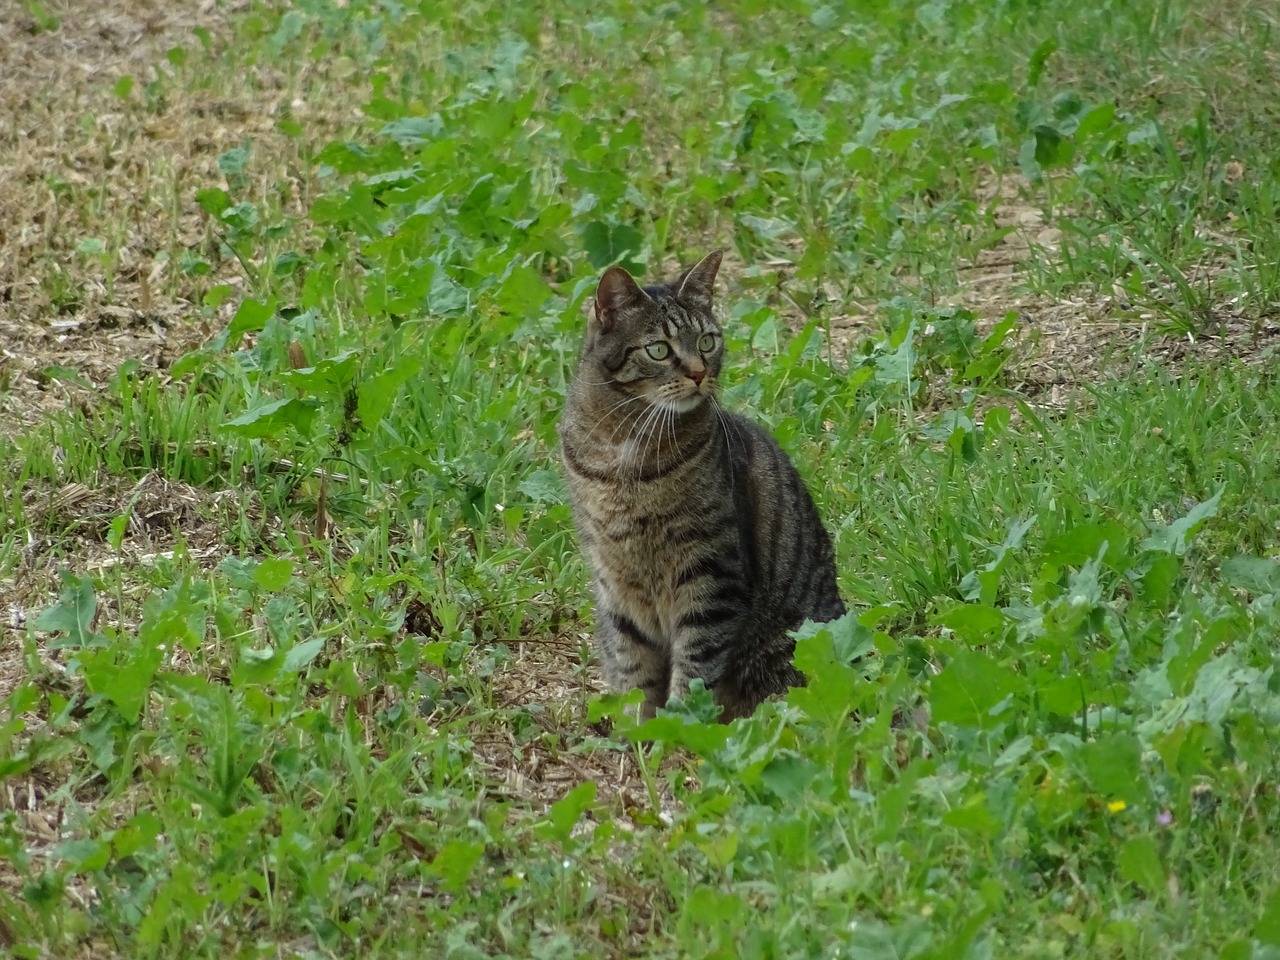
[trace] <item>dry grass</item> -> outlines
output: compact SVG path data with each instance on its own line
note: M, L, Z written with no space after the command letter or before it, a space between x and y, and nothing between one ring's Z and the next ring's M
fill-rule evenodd
M1019 317L1011 339L1015 346L1006 373L1009 387L1037 407L1060 410L1080 395L1079 387L1130 373L1136 367L1156 362L1174 369L1184 362L1233 359L1259 366L1280 351L1280 325L1251 323L1228 303L1215 303L1213 320L1199 336L1172 333L1150 309L1136 309L1119 289L1109 293L1076 292L1058 299L1029 291L1029 269L1032 261L1056 259L1062 239L1061 230L1045 223L1044 210L1033 187L1018 175L989 176L976 197L992 215L994 229L1008 231L995 246L982 250L973 262L959 264L960 290L944 299L943 304L972 311L983 333L1011 312ZM879 339L885 333L873 303L840 313L831 320L832 341L837 356L845 356L865 339ZM1202 272L1211 278L1229 270L1226 261L1203 265Z
M218 155L249 140L255 145L248 192L292 216L304 211L310 194L298 143L279 132L275 123L285 113L304 117L309 137L319 139L350 122L350 86L328 101L320 78L253 65L238 88L210 87L194 76L178 83L164 53L174 47L198 48L194 28L210 30L214 50L230 36L230 19L250 7L249 0L109 0L73 14L67 0L57 30L42 30L19 4L0 9L0 435L12 435L73 404L90 404L123 361L136 358L146 371L161 371L221 328L226 315L202 304L212 286L243 282L236 263L219 259L209 225L194 200L197 189L222 183ZM1280 326L1257 330L1226 314L1214 335L1188 340L1152 332L1141 317L1117 319L1123 306L1111 295L1055 301L1025 293L1026 265L1032 257L1052 256L1061 237L1046 224L1024 181L991 180L980 200L994 209L996 226L1015 229L962 271L962 288L953 301L991 324L1011 310L1022 317L1011 381L1017 390L1050 407L1065 404L1078 386L1112 375L1143 343L1145 356L1173 364L1186 357L1233 356L1259 363L1280 345ZM27 492L23 502L34 527L58 528L60 548L35 535L0 591L0 699L27 673L23 647L27 617L56 593L56 572L71 549L81 570L119 569L123 597L141 600L147 567L179 546L205 566L221 558L231 495L203 491L149 474L136 482L114 479ZM579 662L580 637L520 642L490 680L496 707L529 712L537 731L522 735L497 724L476 727L473 752L495 795L519 797L532 806L550 804L578 782L595 781L601 799L624 818L652 807L649 789L632 756L581 744L587 699L603 687ZM47 849L64 837L66 811L92 800L62 795L46 769L39 776L6 784L0 809L20 812L33 849ZM873 306L842 305L831 326L838 353L881 331ZM132 517L121 551L106 546L106 526L122 513ZM207 276L186 275L178 266L185 251L196 251L214 265ZM653 777L662 807L672 801L663 783L681 761L672 757ZM84 240L103 240L106 259L80 252ZM112 88L124 76L135 78L132 93L121 99ZM105 600L102 615L123 620L128 614ZM148 98L144 88L155 81L161 95Z
M350 119L350 84L330 103L322 79L253 65L238 90L177 77L165 53L176 46L197 50L196 27L210 31L214 51L230 37L230 23L250 2L110 0L85 13L51 6L61 17L57 29L44 30L19 6L0 10L0 433L16 434L73 405L90 410L100 390L129 358L141 361L143 372L163 370L223 327L235 295L219 313L202 306L203 295L218 284L242 285L235 262L218 262L209 224L194 200L197 189L222 184L218 155L252 140L254 148L249 195L283 197L282 213L299 214L308 201L298 144L275 129L279 115L305 115L308 138L321 139ZM76 568L118 575L126 604L145 596L147 569L179 549L202 566L214 565L227 551L223 531L238 504L230 491L211 493L149 473L137 482L114 478L25 491L24 508L34 530L57 529L58 541L34 534L13 570L0 583L0 699L27 674L22 645L28 619L57 595L58 570L74 556ZM644 809L650 802L631 755L584 749L568 735L584 726L587 697L603 688L578 665L577 641L551 638L546 642L522 642L492 678L494 704L504 710L532 708L542 731L519 741L510 731L477 730L476 756L495 790L551 803L571 784L590 779L623 810ZM56 798L49 782L10 782L0 808L24 811L36 846L56 842L68 798ZM216 266L205 276L185 276L177 266L185 250L197 251ZM131 517L120 551L107 544L108 525L120 514ZM130 614L104 595L98 616L125 624ZM104 239L110 264L76 249L90 238ZM125 75L135 80L128 98L117 97L113 87ZM143 89L157 80L164 95L149 100ZM41 657L41 669L57 675L58 663Z
M111 0L97 5L46 4L59 22L48 30L18 3L0 8L0 437L28 430L50 415L73 408L91 410L102 387L127 359L139 361L142 373L164 370L177 358L210 338L239 299L233 295L220 313L201 304L206 292L217 284L242 285L236 263L219 259L207 218L195 203L196 190L223 183L217 157L251 140L255 147L246 194L271 199L285 216L300 213L306 202L298 144L275 128L282 113L306 115L310 133L324 137L350 115L348 103L312 107L310 73L287 75L260 63L247 68L238 88L212 84L206 77L236 18L250 8L249 0ZM224 551L219 534L230 494L211 494L149 475L138 482L115 479L25 492L24 503L32 519L67 532L55 553L48 539L33 534L16 568L0 584L4 643L0 647L0 695L11 689L22 669L20 642L28 612L48 603L56 592L56 571L73 553L78 566L96 569L115 564L130 581L178 545L210 560ZM133 515L120 553L105 544L104 526L123 511ZM178 266L185 251L196 251L214 266L206 276L186 275ZM175 69L165 54L178 46L190 51L186 66ZM78 251L84 240L103 240L106 259ZM133 78L132 91L123 99L114 90L121 77ZM211 50L203 52L196 28L209 32Z
M254 150L247 195L268 199L286 215L299 213L307 203L297 143L276 130L277 119L287 113L306 117L309 132L321 137L348 116L347 104L309 111L308 74L287 76L267 65L249 66L237 88L211 84L204 75L220 45L230 37L230 22L250 7L248 0L165 2L158 0L110 0L90 7L80 4L49 5L60 17L57 29L43 30L19 3L0 9L0 433L14 433L74 401L88 401L125 359L138 359L145 370L160 370L211 335L223 319L201 303L213 285L242 283L234 262L221 261L206 218L195 203L196 190L222 184L218 156L249 141ZM203 277L184 273L179 263L186 251L198 252L214 269ZM176 69L165 54L178 46L190 51L186 65ZM79 374L89 387L49 375L61 367ZM128 96L117 96L114 86L122 76L134 79ZM212 36L211 53L202 52L196 27ZM83 253L82 243L101 240L104 254Z

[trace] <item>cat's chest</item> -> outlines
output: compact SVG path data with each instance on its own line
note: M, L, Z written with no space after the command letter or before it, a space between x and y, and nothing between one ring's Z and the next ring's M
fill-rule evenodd
M604 566L646 575L650 582L662 581L687 550L687 539L698 536L699 518L681 500L677 491L668 491L658 495L645 495L632 490L596 490L580 504L579 517L590 534L593 558Z
M668 634L683 611L685 600L677 586L677 576L687 563L692 542L704 537L699 516L682 507L674 493L653 497L631 492L593 498L589 504L582 504L578 512L584 529L586 550L597 577L598 587L611 607L629 616L655 636Z

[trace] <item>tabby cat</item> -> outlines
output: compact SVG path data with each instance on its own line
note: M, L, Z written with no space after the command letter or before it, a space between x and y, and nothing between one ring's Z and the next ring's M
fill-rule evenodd
M749 714L764 698L805 681L791 663L794 645L787 632L806 620L830 621L846 611L837 589L832 543L800 476L776 441L755 423L720 408L715 396L725 343L712 309L713 288L722 253L715 250L672 283L641 288L622 267L610 267L600 279L581 357L558 429L579 538L594 575L598 647L609 683L617 690L642 689L641 718L687 692L691 679L701 678L728 719Z

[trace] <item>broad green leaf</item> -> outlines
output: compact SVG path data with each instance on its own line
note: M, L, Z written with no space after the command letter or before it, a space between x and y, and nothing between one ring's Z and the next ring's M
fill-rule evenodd
M225 342L237 347L241 337L246 333L260 331L274 314L276 305L274 299L269 299L265 302L247 298L238 307L226 332Z
M849 644L853 636L849 622L857 623L850 614L830 624L815 624L808 622L795 632L797 640L793 659L796 666L806 677L806 685L789 690L786 701L798 707L811 717L829 726L844 724L860 701L859 687L864 681L856 668L837 652L836 631L849 632ZM870 633L867 629L867 642L869 650Z
M390 367L362 381L357 388L357 413L365 430L369 431L381 421L390 409L401 386L421 370L422 363L421 358L407 353L401 355Z
M762 218L748 213L738 218L741 224L761 237L766 239L775 240L785 236L794 234L796 230L795 224L787 220L778 218Z
M1046 541L1043 547L1046 561L1059 566L1078 566L1101 555L1104 564L1113 568L1124 569L1123 558L1127 555L1132 539L1128 532L1121 524L1114 522L1078 524L1061 534ZM1106 552L1102 553L1103 545L1107 547Z
M267 48L273 57L279 57L287 46L301 36L305 23L304 15L299 10L290 10L282 16L276 30L267 42Z
M559 472L547 469L534 470L524 481L519 484L518 489L532 500L541 503L559 504L565 502L565 495L563 482Z
M329 358L322 359L310 367L284 371L278 375L281 381L304 396L326 398L341 397L355 378L359 359L358 351L348 350Z
M207 214L216 219L220 219L223 213L232 206L233 202L229 194L223 189L214 187L199 190L196 194L196 202Z
M941 673L931 683L929 697L932 719L937 722L947 722L965 726L987 728L1004 721L998 716L1005 701L1016 693L1024 689L1026 682L1008 667L993 660L990 656L968 650L962 650L957 652Z
M1118 732L1105 735L1096 740L1083 744L1079 749L1079 756L1089 783L1095 791L1105 799L1116 799L1130 803L1140 802L1148 795L1148 789L1142 772L1140 743L1131 733Z
M36 630L60 633L64 636L46 642L49 649L65 647L88 647L100 645L104 639L90 629L96 612L96 600L91 576L76 577L68 573L63 573L64 586L55 604L43 610L36 618L33 625Z
M221 305L224 301L234 293L235 289L231 284L219 284L209 289L202 299L203 304L211 309L215 309ZM202 351L194 351L198 353Z
M140 717L154 678L164 656L158 645L141 643L126 646L126 638L121 638L111 647L92 650L81 654L81 667L89 690L104 697L114 705L122 718L129 724L136 723Z
M638 742L651 741L667 743L685 747L701 757L709 756L722 749L728 739L729 726L718 723L688 722L679 716L666 715L653 718L640 725L625 731L627 739Z
M225 429L248 438L278 437L291 427L305 436L308 434L318 406L314 401L306 401L293 398L287 398L262 404L222 424Z
M309 664L318 656L325 644L325 637L316 636L297 644L292 647L286 652L283 664L283 671L290 673L296 673Z
M1036 164L1041 170L1057 168L1069 165L1074 157L1075 151L1074 142L1056 128L1048 124L1038 124L1032 131L1034 138L1034 156Z
M1241 555L1224 560L1221 569L1221 575L1224 582L1233 588L1246 590L1255 595L1260 595L1280 592L1280 560Z
M232 685L238 688L249 685L270 683L278 679L283 669L284 657L272 644L261 647L244 645L239 648L237 661L232 672Z
M1181 573L1181 565L1175 554L1155 554L1143 565L1145 569L1141 578L1143 597L1152 607L1165 608L1176 602L1175 589Z
M120 551L127 531L128 523L131 517L130 513L126 512L113 518L109 525L107 541L113 551Z
M110 860L111 849L109 845L92 838L81 838L59 842L48 853L53 859L67 861L73 874L77 874L101 870Z
M254 568L252 576L255 584L265 590L272 591L278 591L284 588L293 576L293 561L286 557L272 557L263 560Z
M1086 146L1090 141L1111 129L1114 125L1117 111L1115 105L1111 103L1102 103L1087 111L1081 118L1076 128L1075 135L1077 142Z
M118 858L130 857L142 850L150 847L163 829L162 821L156 814L149 811L142 811L131 818L112 833L111 844L114 855Z
M841 896L862 890L867 886L869 872L865 863L850 860L831 870L813 874L808 878L816 895L824 899Z
M965 433L972 432L975 428L975 422L963 411L950 410L942 413L931 422L921 426L920 431L925 438L938 442L944 442L949 440L956 431Z
M484 853L484 844L457 839L447 843L431 862L431 871L441 880L441 885L446 891L456 894L463 892L472 872Z
M248 166L251 151L249 145L243 145L239 147L232 148L219 155L217 162L219 171L230 180L243 174Z
M871 652L874 647L874 634L872 629L862 624L857 614L851 611L833 621L823 623L807 620L792 634L798 645L812 637L825 633L831 636L831 651L837 661L850 666L858 659Z
M439 138L444 132L444 123L439 113L423 117L404 117L390 122L379 131L379 135L391 139L404 146L416 146Z
M699 840L697 845L712 866L717 869L722 869L732 862L737 853L740 843L740 837L737 832L725 830Z
M1164 890L1166 881L1165 873L1157 845L1152 837L1145 835L1139 835L1128 840L1120 850L1117 859L1120 872L1123 877L1139 886L1145 893L1154 898L1160 897Z
M792 801L802 796L807 786L819 772L819 768L816 764L792 751L779 751L764 767L759 774L762 785L784 801Z
M628 722L628 714L634 714L634 709L645 699L641 690L632 690L625 693L605 693L592 698L588 703L587 722L592 724L597 723L606 717L611 719L615 725L625 727L633 724Z
M1268 896L1263 906L1260 917L1254 927L1254 936L1262 943L1272 947L1280 947L1280 887L1276 887Z
M1040 43L1032 53L1028 61L1027 72L1027 86L1033 88L1038 85L1043 75L1047 63L1049 59L1059 46L1057 40L1050 38Z
M153 593L144 601L142 618L138 630L138 648L170 649L177 644L192 652L198 649L205 636L209 592L207 583L183 577L177 584L162 592Z
M1088 679L1078 674L1073 674L1066 676L1055 676L1050 672L1051 679L1046 682L1036 684L1034 688L1037 705L1047 713L1065 717L1078 716L1087 703L1091 690Z
M963 832L972 834L984 840L989 840L999 832L1001 825L988 808L985 794L977 793L968 798L964 804L953 807L943 815L942 822Z
M1008 620L1000 610L992 606L972 603L968 604L957 603L933 619L934 624L953 630L959 638L969 643L977 645L989 642L1001 635L1008 625Z
M555 839L563 843L568 841L574 828L585 811L590 807L596 796L596 785L594 781L586 781L573 789L550 807L547 820L548 833Z
M712 693L700 678L694 678L689 689L682 697L672 699L659 710L659 715L676 718L689 725L715 724L721 711Z
M914 345L914 323L908 333L892 351L883 353L875 358L875 382L884 385L892 384L905 386L910 383L916 360L916 353Z
M594 268L601 269L619 261L626 270L635 274L643 271L643 266L634 261L632 255L639 251L643 243L643 237L636 228L623 224L611 224L600 221L594 221L585 226L581 233L581 240L589 261Z
M1220 488L1211 498L1193 507L1187 515L1168 525L1155 530L1140 545L1142 549L1181 556L1185 553L1190 540L1205 521L1215 516L1224 488Z
M721 891L709 885L699 885L691 891L684 903L680 923L681 929L698 930L723 925L742 929L752 913L741 897L731 891Z

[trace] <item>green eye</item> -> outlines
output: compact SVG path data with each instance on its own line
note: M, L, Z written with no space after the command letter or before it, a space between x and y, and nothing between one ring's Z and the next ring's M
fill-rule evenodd
M710 333L706 333L699 339L698 344L699 350L705 353L709 352L714 348L715 342L715 336Z
M651 358L658 361L666 359L670 354L670 346L665 342L660 341L646 345L646 351Z

